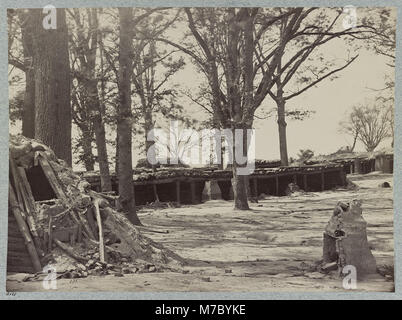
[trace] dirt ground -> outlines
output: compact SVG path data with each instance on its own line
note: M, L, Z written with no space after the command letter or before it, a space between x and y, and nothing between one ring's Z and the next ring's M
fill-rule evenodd
M392 175L375 172L365 175L351 175L347 177L359 186L358 190L349 190L341 189L323 192L281 197L269 197L256 204L251 204L251 210L246 212L232 210L233 203L219 200L211 201L198 205L156 210L144 209L139 212L140 219L146 225L159 230L168 230L170 233L145 233L150 237L189 260L190 264L184 267L184 272L162 272L139 274L128 274L123 277L108 276L91 276L80 279L63 279L57 281L57 291L77 291L81 292L94 291L165 291L255 292L298 291L308 292L317 291L325 292L344 291L342 280L335 272L326 275L308 270L311 265L322 258L322 243L323 231L337 202L358 199L362 200L363 215L368 223L368 240L378 265L394 265L393 216L393 182ZM357 291L394 291L394 282L378 274L357 282ZM7 291L45 291L41 282L21 282L26 274L9 274L7 278ZM379 184L385 181L391 183L391 188L380 188Z

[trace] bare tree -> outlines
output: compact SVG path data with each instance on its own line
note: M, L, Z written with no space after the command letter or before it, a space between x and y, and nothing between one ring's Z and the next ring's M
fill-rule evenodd
M141 223L136 213L135 202L133 179L132 160L132 121L131 98L132 51L133 53L132 37L133 8L119 8L120 39L119 50L119 76L118 80L119 86L119 101L117 125L119 155L118 158L119 165L118 180L120 201L123 211L127 214L129 219L132 223L137 225Z
M389 108L376 104L372 103L370 104L354 106L347 119L342 125L344 129L355 137L357 134L357 139L363 143L367 151L370 152L374 151L377 146L383 141L390 136L390 128L389 124L390 120L390 116Z
M80 9L75 8L68 11L74 23L74 35L70 39L71 48L73 59L74 77L78 83L75 87L73 99L74 105L78 105L77 112L74 118L83 132L83 142L84 150L88 154L85 161L91 161L91 145L94 132L97 150L97 159L99 166L101 182L101 189L108 192L112 189L109 169L108 156L106 148L106 140L104 116L105 112L105 107L100 98L98 87L99 82L96 65L97 54L100 40L102 42L98 20L98 9L94 8ZM78 114L83 114L87 117L83 119L78 120ZM103 82L105 79L99 79ZM79 104L77 100L81 100Z
M311 51L314 46L328 38L335 38L346 33L355 37L363 31L361 26L340 31L332 32L314 25L301 26L307 16L319 8L288 8L280 12L277 8L269 9L247 8L185 8L186 20L189 29L190 41L178 43L167 39L158 39L180 49L190 56L205 76L211 91L213 116L222 128L237 129L245 130L252 127L255 113L276 83L278 74L282 75L288 71L288 79L296 72L297 66L307 58L306 53ZM248 209L247 196L247 177L237 176L236 162L233 168L233 185L235 200L235 207L239 209ZM285 54L288 45L292 43L295 37L304 37L314 36L319 39L311 45L301 49L295 57L281 66L281 59ZM284 19L288 21L283 26L283 36L278 36L276 41L272 43L264 43L268 33L272 37L272 29ZM289 98L300 94L316 84L318 82L312 81L296 93L290 94Z

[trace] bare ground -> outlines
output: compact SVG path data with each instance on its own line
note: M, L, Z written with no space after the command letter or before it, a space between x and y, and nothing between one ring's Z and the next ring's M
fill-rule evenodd
M251 205L251 211L236 211L232 209L233 203L224 201L211 201L198 205L156 210L144 209L138 214L145 225L160 230L168 230L169 233L147 233L153 240L158 241L190 261L189 265L184 267L184 272L166 272L135 274L128 274L123 277L108 276L90 276L86 278L70 280L66 279L58 280L57 291L155 291L187 291L198 292L203 291L250 292L263 291L267 292L282 291L324 292L343 291L342 280L335 272L326 275L309 270L310 266L321 259L323 231L337 201L363 200L363 215L368 223L368 239L378 265L393 265L394 248L393 235L393 184L392 175L375 173L364 175L350 175L349 178L359 186L359 190L348 190L342 189L284 197L270 197ZM394 291L394 282L378 274L357 282L357 291ZM7 274L7 291L44 291L41 282L22 282L25 274ZM377 186L384 181L391 183L391 188L381 188Z

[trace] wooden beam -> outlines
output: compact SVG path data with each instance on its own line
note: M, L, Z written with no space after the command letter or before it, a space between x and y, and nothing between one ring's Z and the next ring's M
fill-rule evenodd
M26 247L30 256L34 270L39 273L42 269L37 250L36 249L28 227L21 213L21 209L19 205L14 191L11 185L9 183L9 200L10 206L17 223L19 229L21 234L24 239Z
M44 173L56 196L58 198L64 201L67 201L67 197L64 192L64 191L58 181L53 169L47 159L40 153L38 158L40 166L41 166Z

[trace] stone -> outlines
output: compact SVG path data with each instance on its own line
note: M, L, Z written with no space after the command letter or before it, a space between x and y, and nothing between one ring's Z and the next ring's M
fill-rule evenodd
M357 272L357 278L360 279L367 275L376 273L376 261L370 249L367 237L367 224L362 215L361 201L357 200L353 200L350 204L339 202L335 208L333 214L326 227L324 233L323 254L324 264L336 261L338 266L341 270L345 265L351 265L355 267Z

